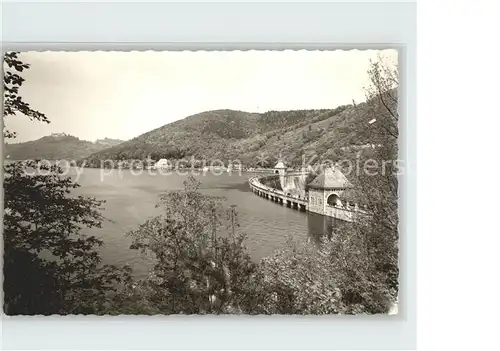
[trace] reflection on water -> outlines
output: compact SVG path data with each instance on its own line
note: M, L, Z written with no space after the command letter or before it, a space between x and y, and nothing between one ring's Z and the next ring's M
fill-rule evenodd
M333 225L333 218L320 215L321 214L309 213L308 212L307 217L308 233L310 237L319 243L320 238L331 233Z

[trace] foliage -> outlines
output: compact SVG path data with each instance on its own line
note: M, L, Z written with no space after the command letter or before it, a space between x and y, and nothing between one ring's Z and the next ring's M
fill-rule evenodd
M99 227L103 218L99 211L102 202L92 198L71 196L71 191L79 186L71 178L62 176L62 170L56 166L38 165L36 161L8 163L4 165L4 203L3 226L4 253L3 262L4 284L4 312L9 315L18 314L30 315L37 314L104 313L121 283L126 284L130 278L130 269L126 267L119 269L112 266L99 264L101 260L96 250L103 242L93 236L87 237L79 233L82 227ZM19 53L10 52L5 54L4 63L7 67L4 77L4 117L22 114L33 120L49 123L48 118L42 113L33 109L19 95L19 89L24 80L19 74L30 67L19 59ZM15 138L15 133L4 130L4 138Z
M323 246L320 250L311 243L295 243L289 239L286 248L276 251L273 255L262 260L261 266L263 277L264 289L270 297L266 300L267 308L271 313L286 314L335 314L339 313L341 295L334 279L334 266L328 261L329 251L327 246Z
M133 300L139 311L147 306L147 310L163 314L252 313L257 297L253 292L257 286L255 274L257 267L250 259L243 245L244 236L237 231L236 213L233 208L225 211L221 198L205 196L197 191L199 184L192 177L185 184L185 191L176 191L165 194L162 198L160 205L164 212L161 216L151 219L129 234L133 239L132 248L139 250L143 253L154 258L155 265L149 278L138 283L126 301L129 305Z
M125 313L164 314L209 314L213 313L282 314L330 314L387 313L393 299L390 290L370 250L368 227L363 227L363 222L338 227L332 238L323 240L320 244L288 241L286 247L263 259L259 266L252 263L243 245L243 235L239 233L235 224L235 211L231 208L226 214L220 199L202 195L197 191L198 183L193 179L185 183L185 190L168 193L163 197L161 206L164 210L164 214L147 221L136 230L129 233L133 239L133 248L154 259L155 265L147 278L132 285L115 309Z
M351 225L346 225L334 231L330 244L331 250L330 258L335 267L334 278L342 294L342 304L344 313L387 313L394 299L394 292L388 284L383 273L378 264L379 253L374 250L378 238L374 238L372 228L363 222L357 222Z
M348 314L363 313L387 313L398 296L398 225L397 200L398 196L397 167L397 143L399 115L397 109L397 70L381 60L371 63L369 74L372 83L367 89L367 103L355 105L351 113L355 115L345 127L340 129L349 144L356 144L349 130L355 130L364 137L364 142L377 146L369 149L359 148L341 150L339 141L335 141L332 148L338 151L335 156L362 164L369 159L376 161L380 167L377 172L351 172L350 180L357 188L345 195L353 201L368 205L369 217L358 217L355 223L336 228L330 240L325 240L317 247L310 243L289 243L286 248L263 260L262 269L265 284L264 291L269 292L271 304L268 308L275 309L276 313L344 313ZM350 120L344 114L344 121ZM374 119L376 123L367 123Z
M309 242L294 242L290 238L285 248L277 251L271 256L262 260L261 268L264 279L264 285L263 290L267 292L269 297L266 306L272 313L287 314L330 314L387 313L390 307L392 299L391 293L371 260L371 256L367 251L367 245L363 242L358 230L347 226L342 226L342 230L337 231L331 238L323 238L319 244Z
M273 176L260 177L259 180L262 184L275 189L283 191L282 190L284 189L282 189L280 180L279 175L271 175Z
M240 160L244 165L253 167L262 166L259 156L266 155L271 160L277 159L280 151L286 151L293 166L301 165L303 153L308 157L315 153L320 159L332 146L332 141L337 139L338 129L343 129L350 138L348 142L357 142L353 120L357 117L352 106L341 106L332 110L271 111L263 114L226 110L204 112L164 126L113 147L98 152L88 157L89 164L99 165L101 160L145 159L148 155L155 159L166 158L172 160L194 157L210 160ZM349 123L349 127L344 126Z
M309 190L309 184L316 178L318 174L312 169L307 173L307 174L306 178L304 184L305 182L305 189L306 191Z
M98 210L103 202L90 198L69 196L72 190L79 186L70 178L61 176L62 170L55 166L40 165L40 173L30 174L37 165L34 161L26 163L16 162L5 165L4 190L4 245L4 271L5 313L10 314L58 314L81 313L103 313L108 296L116 291L116 284L127 280L129 273L128 267L121 270L106 265L102 266L96 248L102 245L102 241L93 236L87 237L80 233L81 227L99 227L103 218Z
M25 80L18 74L29 68L29 65L19 60L19 54L15 52L7 52L4 56L4 112L3 117L12 116L19 114L24 115L33 120L50 123L47 117L42 113L31 108L29 104L25 102L19 94L19 89ZM11 138L15 137L15 133L9 131L4 128L4 138Z
M383 276L384 284L391 293L393 299L397 299L398 285L398 244L399 240L398 225L398 182L397 175L400 171L397 163L398 153L397 142L399 117L397 92L398 82L397 67L393 67L380 59L371 63L368 73L372 83L367 89L367 102L363 108L356 107L360 118L356 128L366 134L369 142L377 147L368 149L361 149L352 153L345 153L345 158L363 165L369 160L379 165L376 172L358 172L356 176L349 179L358 189L351 194L352 201L368 205L371 221L360 224L358 234L365 236L364 240L368 246L370 259L376 268L376 272Z
M320 244L288 242L286 247L257 264L252 262L244 246L244 234L239 231L235 207L226 208L222 198L206 196L199 193L199 183L192 178L185 183L185 189L164 194L159 205L163 210L162 215L151 219L129 233L133 243L131 247L152 258L155 264L147 278L132 282L129 267L119 268L102 264L97 249L103 243L98 238L81 235L81 227L99 227L103 219L100 213L102 202L92 198L70 196L78 185L69 178L63 177L59 168L40 165L43 172L28 174L38 164L17 162L5 165L4 262L4 308L7 314L131 313L152 314L209 314L232 313L265 314L339 314L387 312L391 302L397 298L398 282L397 180L393 172L369 176L364 173L350 180L358 189L349 194L356 202L368 204L370 219L337 228L331 238L323 240ZM373 85L367 89L367 103L330 110L270 112L262 115L225 110L208 112L179 121L92 155L91 160L145 158L149 155L160 158L184 158L192 155L216 158L239 158L251 163L255 156L264 153L277 157L276 152L285 149L293 165L299 164L302 157L346 157L394 161L397 156L397 73L378 62L373 62L369 72ZM3 79L6 90L6 116L21 113L35 120L48 121L44 115L32 109L16 95L23 80L18 74L12 72ZM5 63L19 73L29 67L18 60L17 54L8 54ZM370 152L339 151L342 147L365 144L381 145ZM394 163L389 170L395 171Z

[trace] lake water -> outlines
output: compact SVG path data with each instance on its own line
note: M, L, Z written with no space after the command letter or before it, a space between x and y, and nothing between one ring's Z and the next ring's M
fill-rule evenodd
M170 175L150 174L145 171L138 175L133 175L129 170L117 171L94 169L84 169L78 180L81 188L77 190L80 194L107 201L104 205L103 214L107 219L100 228L84 229L83 233L100 237L104 242L101 252L104 263L121 265L130 264L136 277L144 277L152 264L137 251L130 249L131 239L124 234L130 230L136 228L143 222L159 213L160 210L155 208L161 193L168 190L183 189L183 182L189 177L175 174ZM227 205L236 205L240 230L247 235L246 246L253 260L257 262L262 258L271 254L275 250L283 247L289 235L298 240L305 240L309 237L316 239L323 234L331 224L330 219L320 215L301 212L280 205L257 196L249 188L247 180L255 174L250 173L234 174L225 173L218 176L209 173L195 177L201 182L201 192L208 195L225 196ZM103 176L101 171L112 172Z

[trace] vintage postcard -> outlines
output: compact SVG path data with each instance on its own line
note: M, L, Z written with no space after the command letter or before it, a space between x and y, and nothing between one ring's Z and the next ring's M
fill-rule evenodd
M234 314L260 315L265 314L397 314L399 278L398 255L398 176L404 172L404 165L398 158L398 50L378 50L307 50L72 52L8 52L4 54L3 176L4 312L9 315Z

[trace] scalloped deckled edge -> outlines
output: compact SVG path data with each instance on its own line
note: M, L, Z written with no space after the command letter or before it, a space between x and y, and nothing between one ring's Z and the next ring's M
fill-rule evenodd
M379 52L395 50L399 53L407 46L403 44L376 44L372 43L362 44L339 44L329 43L319 44L297 43L203 43L109 43L11 43L3 43L6 48L2 54L10 52L31 53L125 53L168 53L176 52L199 53L222 52L298 52L371 51ZM370 314L366 313L348 314L229 314L163 314L159 313L153 314L59 314L44 315L40 314L34 315L6 315L2 304L1 318L9 318L22 319L72 317L88 319L89 318L131 318L140 317L161 319L168 318L218 318L263 317L270 318L294 316L304 317L341 318L347 316L351 318L366 318L366 316L381 316L393 319L400 315L399 311L395 313L378 313ZM64 46L73 45L86 47L95 45L99 48L74 48L57 49L57 45ZM22 46L29 46L51 47L50 49L34 50L21 50ZM159 48L150 48L138 49L137 46L150 46ZM110 50L101 48L110 45ZM395 304L398 308L400 304L396 302Z
M159 46L158 48L147 48L148 44L140 44L139 46L147 46L143 49L137 48L137 43L125 44L110 43L104 44L93 44L89 43L75 44L68 43L52 44L22 44L18 43L12 48L7 44L3 46L7 48L4 52L11 52L13 51L25 53L34 52L40 53L49 52L74 53L81 52L104 53L153 53L176 52L197 52L201 53L218 52L317 52L348 51L380 51L393 50L400 51L405 48L405 45L395 44L365 44L361 45L357 44L348 45L338 44L323 44L319 45L303 44L299 43L295 44L262 44L208 43L187 43L149 44L154 47ZM58 45L64 46L69 45L76 45L81 47L57 49ZM29 49L22 49L26 45L27 47L34 46L40 46L45 48L38 50L37 48ZM104 49L101 47L109 45L109 49ZM96 48L88 47L94 45L98 46Z

